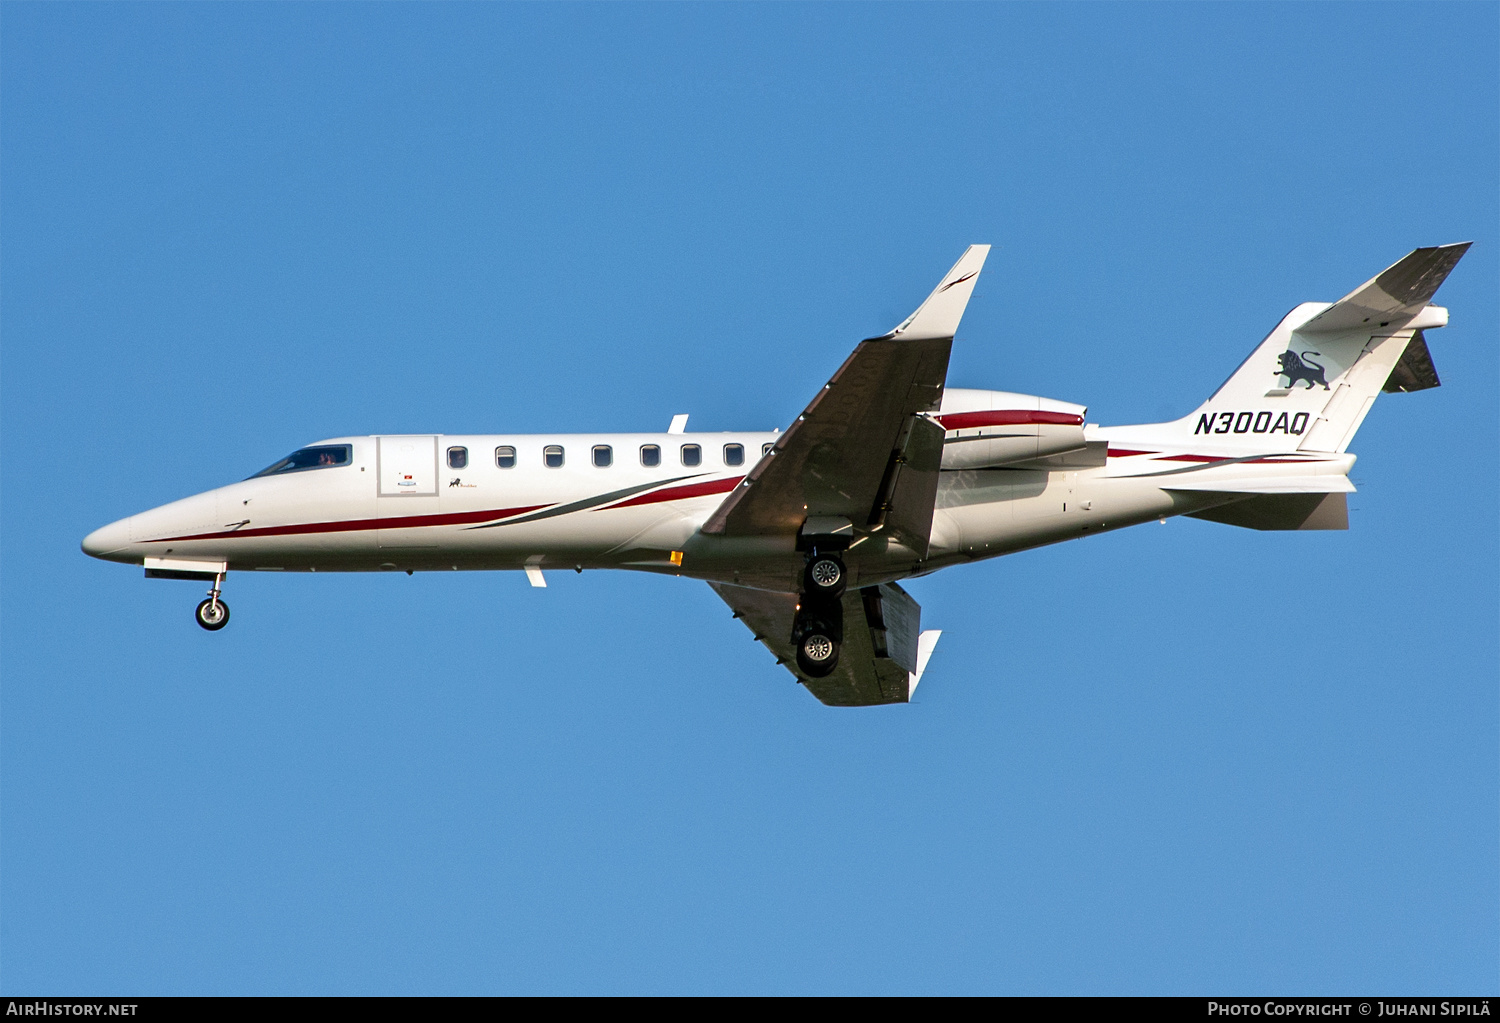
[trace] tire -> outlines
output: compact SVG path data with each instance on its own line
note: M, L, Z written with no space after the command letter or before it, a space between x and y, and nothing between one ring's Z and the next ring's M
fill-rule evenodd
M814 557L807 564L804 574L804 591L809 594L831 598L840 596L844 592L847 580L847 572L840 558L834 555L821 554Z
M227 604L221 598L216 602L211 598L203 601L198 605L195 614L195 619L202 628L208 631L217 631L223 628L228 623L230 612Z
M796 656L799 669L806 675L813 678L822 678L829 674L836 668L839 657L840 644L828 634L828 630L815 628L808 631L797 643Z

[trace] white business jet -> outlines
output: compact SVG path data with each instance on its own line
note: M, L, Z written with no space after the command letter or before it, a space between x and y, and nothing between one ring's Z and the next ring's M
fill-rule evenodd
M689 433L680 414L665 433L538 435L412 435L333 438L299 449L248 479L128 517L91 533L81 545L93 557L144 566L146 577L211 581L195 618L204 629L221 630L230 617L220 589L228 571L382 571L525 570L533 586L544 586L547 569L630 569L706 580L767 648L823 703L848 706L908 702L939 634L920 629L920 608L897 581L955 565L1181 514L1261 530L1346 529L1352 438L1380 391L1414 391L1439 385L1423 332L1447 324L1448 312L1429 301L1469 246L1465 243L1416 250L1336 303L1304 303L1291 311L1207 402L1182 420L1105 428L1085 423L1085 406L1004 391L945 388L950 347L990 247L972 245L915 313L888 334L862 341L785 432Z

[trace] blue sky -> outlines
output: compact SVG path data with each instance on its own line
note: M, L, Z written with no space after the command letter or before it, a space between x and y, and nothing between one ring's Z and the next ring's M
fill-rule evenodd
M1496 993L1500 946L1496 508L1500 9L1495 5L4 5L0 33L0 515L0 989L23 993ZM1440 293L1453 325L1428 335L1443 388L1381 399L1359 435L1349 533L1265 534L1182 518L949 571L909 585L944 638L913 705L852 712L823 708L792 683L701 583L621 574L558 575L544 592L512 574L231 578L232 627L207 635L189 620L201 588L86 559L76 545L101 523L245 476L303 442L346 433L660 429L679 411L701 430L785 426L860 338L894 326L971 241L996 245L956 344L948 382L1086 402L1096 423L1151 421L1187 413L1301 300L1334 300L1417 245L1476 242Z

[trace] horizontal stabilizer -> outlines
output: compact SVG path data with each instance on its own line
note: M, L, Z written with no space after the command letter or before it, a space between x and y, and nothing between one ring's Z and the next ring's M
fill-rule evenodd
M1419 248L1321 313L1297 328L1299 334L1332 333L1369 327L1399 326L1422 310L1472 243L1465 242L1442 246Z
M1165 490L1243 494L1310 494L1351 493L1356 490L1346 475L1320 475L1296 477L1265 477L1234 480L1213 480L1174 482L1161 488Z
M1188 513L1189 517L1252 529L1270 531L1348 530L1347 498L1344 493L1324 494L1282 494L1257 496L1198 512Z
M986 244L970 246L935 289L910 317L883 338L888 339L899 338L907 340L934 339L949 339L954 337L991 246Z

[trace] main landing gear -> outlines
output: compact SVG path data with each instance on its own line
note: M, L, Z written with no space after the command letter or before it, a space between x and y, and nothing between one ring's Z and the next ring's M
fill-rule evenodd
M209 631L217 631L227 625L230 615L229 607L220 597L220 585L223 578L223 572L215 575L213 587L208 592L208 598L202 601L196 608L195 619L202 628Z
M835 553L814 550L808 553L797 615L794 620L792 639L798 667L806 675L813 678L825 677L836 668L843 638L843 610L840 598L844 592L847 575L843 562Z
M808 559L804 574L803 593L816 597L836 599L843 594L846 582L846 571L840 558L836 554L813 552Z

